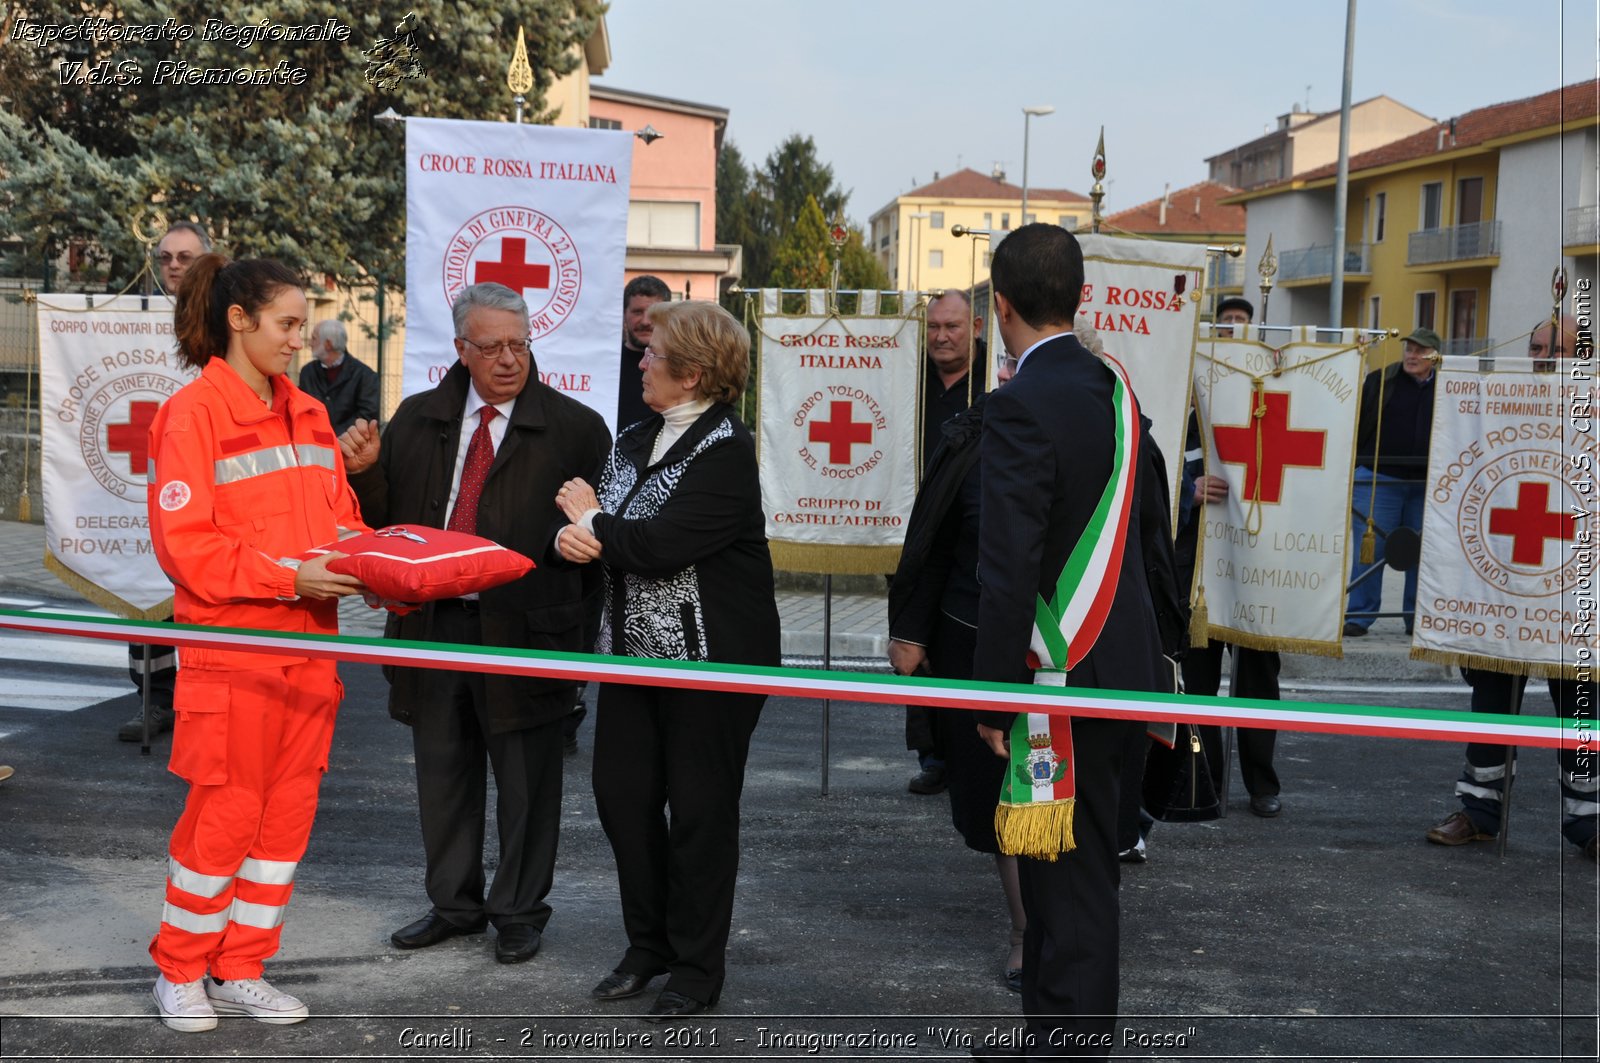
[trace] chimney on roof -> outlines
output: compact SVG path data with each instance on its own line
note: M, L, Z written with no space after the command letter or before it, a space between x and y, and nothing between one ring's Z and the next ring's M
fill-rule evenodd
M940 173L936 169L933 173L932 180L933 182L937 182L940 178Z
M1452 117L1449 122L1449 126L1450 140L1452 147L1456 145L1456 137L1457 117Z
M1438 130L1437 136L1436 151L1442 151L1445 143L1446 131L1443 127Z
M991 176L995 181L1002 182L1005 180L1005 172L1001 163L997 161L992 165Z
M1166 218L1169 202L1169 198L1170 182L1164 184L1163 194L1159 208L1158 225L1162 227L1166 226Z
M1194 213L1197 218L1201 212L1201 197L1198 193L1195 197Z

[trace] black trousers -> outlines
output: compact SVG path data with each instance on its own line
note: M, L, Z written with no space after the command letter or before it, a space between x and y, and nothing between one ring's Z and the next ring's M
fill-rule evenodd
M429 707L415 716L412 726L422 831L427 863L426 888L435 913L460 927L476 924L486 916L496 927L527 923L543 929L552 912L545 899L551 889L558 842L563 766L562 721L500 734L491 734L482 674L430 669L435 683ZM442 642L481 644L477 612L450 601L436 604L433 637ZM500 861L486 897L483 857L486 817L487 769L492 766L498 795L496 817L500 846Z
M666 988L705 1003L715 1003L723 986L739 856L740 801L749 744L766 696L600 684L593 764L593 787L601 822L614 852L628 949L617 969L628 974L670 974Z
M1119 985L1119 900L1120 868L1116 838L1121 775L1125 751L1143 737L1144 723L1078 718L1071 723L1076 758L1075 848L1053 861L1019 858L1020 881L1027 924L1024 940L1022 1003L1032 1041L1028 1058L1075 1057L1103 1058L1108 1055L1115 1032Z
M1276 652L1237 647L1213 640L1204 647L1192 647L1186 651L1182 664L1185 692L1202 696L1215 696L1220 688L1224 647L1238 657L1238 682L1231 696L1279 701L1280 693L1278 679L1282 657ZM1241 774L1247 791L1252 796L1271 796L1280 793L1280 781L1273 765L1276 731L1271 728L1236 728L1236 736ZM1222 784L1222 747L1221 728L1204 724L1199 729L1208 760L1217 773L1219 790Z

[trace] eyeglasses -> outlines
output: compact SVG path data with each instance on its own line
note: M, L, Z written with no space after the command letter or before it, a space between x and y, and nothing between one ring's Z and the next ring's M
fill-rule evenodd
M650 347L646 346L643 357L647 363L652 363L656 361L663 361L667 360L668 356L660 354Z
M162 252L157 255L158 262L163 266L170 265L175 263L186 266L192 262L197 256L190 252L182 252L178 253Z
M530 347L527 341L503 341L491 344L480 344L462 336L461 341L476 349L480 357L489 360L498 359L502 353L509 350L515 358L527 357L530 353Z
M1004 355L998 358L997 368L1013 374L1016 372L1019 363L1018 359L1009 355Z

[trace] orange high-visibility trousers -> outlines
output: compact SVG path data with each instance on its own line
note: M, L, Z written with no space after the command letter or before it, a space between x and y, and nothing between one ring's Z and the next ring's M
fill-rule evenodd
M276 953L297 864L306 849L343 690L333 661L312 660L286 666L237 670L181 669L175 695L176 725L169 769L191 783L186 805L170 839L166 899L160 928L149 948L157 967L174 983L194 981L208 972L221 980L259 978L264 960Z

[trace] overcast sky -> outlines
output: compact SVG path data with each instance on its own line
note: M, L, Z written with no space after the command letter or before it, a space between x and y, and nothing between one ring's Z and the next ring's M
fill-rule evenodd
M1247 0L1211 5L1130 0L1093 4L1064 0L612 0L608 21L614 61L600 83L729 108L728 136L754 165L790 133L810 134L850 195L849 216L860 223L896 195L965 165L986 173L996 162L1018 183L1022 172L1023 106L1054 105L1055 114L1032 119L1029 185L1089 192L1089 167L1099 127L1104 123L1108 161L1107 213L1125 209L1206 177L1204 159L1261 134L1296 103L1319 112L1340 107L1346 4L1337 0ZM1437 119L1596 77L1596 0L1361 0L1357 14L1353 101L1384 94Z

